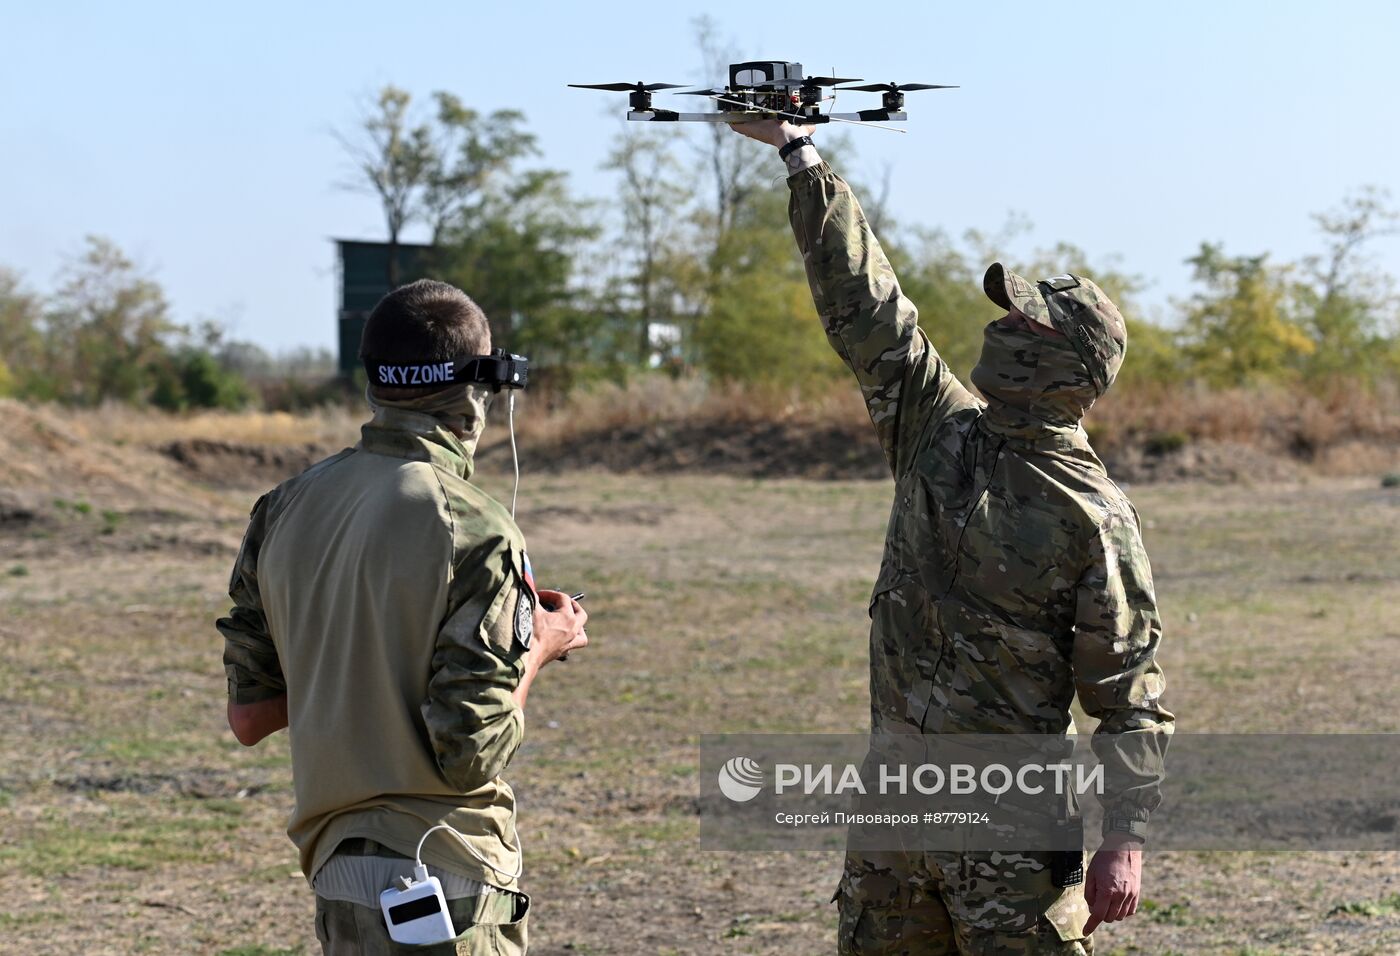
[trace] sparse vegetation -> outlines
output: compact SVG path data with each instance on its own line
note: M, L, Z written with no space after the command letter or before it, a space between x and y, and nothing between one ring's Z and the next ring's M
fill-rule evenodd
M835 917L828 905L839 854L695 853L695 734L710 731L860 731L867 719L865 611L890 495L885 481L767 481L689 474L642 477L579 471L544 475L528 466L519 515L541 575L588 590L594 640L588 657L548 673L532 699L529 737L512 774L522 798L534 945L549 952L694 953L733 947L764 956L829 950ZM255 487L220 492L189 482L172 461L143 448L151 438L200 423L251 442L354 427L355 415L176 418L121 410L99 431L97 411L62 420L69 433L55 446L49 417L11 406L0 442L0 480L53 507L50 538L0 525L0 548L30 570L25 579L0 576L0 683L26 732L0 736L0 879L20 886L36 872L62 881L64 897L18 894L0 925L7 945L25 952L105 946L153 952L314 952L310 899L282 830L291 795L285 735L241 749L224 729L218 639L211 627ZM1193 730L1274 731L1292 722L1317 732L1387 731L1396 684L1389 610L1400 601L1400 567L1394 547L1400 513L1370 472L1366 477L1283 485L1164 484L1136 489L1167 625L1163 654L1170 705ZM1387 953L1400 944L1395 899L1377 889L1396 866L1394 854L1228 854L1150 853L1142 915L1099 931L1104 952L1232 955L1243 948ZM775 396L707 390L680 382L665 392L596 394L598 417L802 415ZM479 480L498 495L510 486L508 473L486 466ZM106 511L121 515L120 535L93 534ZM553 414L524 417L542 429L566 428ZM826 416L864 414L832 398ZM646 936L617 936L617 925L646 927Z
M1350 902L1338 905L1329 910L1327 916L1346 915L1372 917L1391 916L1400 915L1400 892L1376 899Z

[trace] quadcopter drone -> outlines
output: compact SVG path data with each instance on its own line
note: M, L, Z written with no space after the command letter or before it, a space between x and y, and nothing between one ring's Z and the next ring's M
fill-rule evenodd
M687 113L655 108L651 101L654 91L683 88L682 84L644 83L567 84L571 87L630 93L627 120L650 122L719 122L736 123L775 117L788 119L801 124L840 122L861 124L906 121L905 93L920 90L958 88L949 85L879 83L857 86L842 86L838 84L860 83L860 79L829 76L805 76L801 63L781 61L755 61L729 65L729 85L722 89L684 90L680 95L702 96L713 100L718 108L714 113ZM846 113L822 113L825 88L882 93L882 108Z

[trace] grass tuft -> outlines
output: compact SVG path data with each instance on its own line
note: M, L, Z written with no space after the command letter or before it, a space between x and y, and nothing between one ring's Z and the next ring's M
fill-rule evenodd
M1400 915L1400 892L1375 900L1355 901L1337 905L1327 912L1327 916L1342 915L1351 915L1373 917Z

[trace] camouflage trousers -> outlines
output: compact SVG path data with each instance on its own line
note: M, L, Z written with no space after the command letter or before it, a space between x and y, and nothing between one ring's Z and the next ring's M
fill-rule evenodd
M1093 956L1093 942L1082 933L1088 913L1081 885L1062 889L1052 886L1048 853L962 853L854 852L848 853L844 872L834 899L839 907L838 952L843 956L1017 956Z
M418 956L524 956L527 948L527 920L528 898L522 894L503 891L497 893L447 901L453 923L461 932L450 941L427 945L406 945L391 941L381 910L354 903L317 897L316 930L324 956L397 956L411 954Z

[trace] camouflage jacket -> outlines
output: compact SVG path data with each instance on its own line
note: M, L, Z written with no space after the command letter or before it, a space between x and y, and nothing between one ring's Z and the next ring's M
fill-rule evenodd
M1106 827L1139 834L1160 799L1161 760L1174 717L1159 703L1165 680L1154 658L1162 632L1137 514L1090 447L1078 419L1096 396L1086 373L1055 385L1044 409L1029 401L1032 414L994 399L987 406L959 383L931 345L848 185L824 163L791 175L790 217L828 341L855 374L896 484L881 567L871 600L870 673L872 728L877 733L992 733L1059 734L1073 731L1069 708L1076 691L1086 713L1100 720L1093 745L1107 769ZM996 375L1027 388L1040 380L1034 370L990 350ZM1129 759L1111 737L1131 734L1149 759Z
M472 449L431 415L386 406L363 428L362 442L277 487L257 502L229 585L234 607L217 625L223 636L229 699L240 704L287 694L295 806L287 828L309 879L343 838L371 838L411 857L425 828L439 822L452 825L472 845L472 854L448 836L427 841L423 859L485 882L506 886L516 867L514 794L500 777L523 739L523 716L514 699L533 626L534 593L520 531L504 508L471 483ZM482 867L479 856L500 870Z

